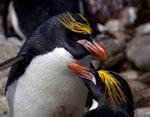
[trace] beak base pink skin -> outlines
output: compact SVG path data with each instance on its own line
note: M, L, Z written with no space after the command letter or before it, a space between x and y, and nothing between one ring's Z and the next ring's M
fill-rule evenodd
M80 40L79 40L76 42L82 45L93 55L97 57L102 60L108 59L107 58L107 54L105 50L102 46L98 41L93 40L93 45L91 42L84 39Z
M87 67L76 62L71 62L73 63L68 64L68 68L73 72L75 73L79 76L86 79L91 80L96 86L96 80L94 76L91 72L88 71L91 70L91 69Z

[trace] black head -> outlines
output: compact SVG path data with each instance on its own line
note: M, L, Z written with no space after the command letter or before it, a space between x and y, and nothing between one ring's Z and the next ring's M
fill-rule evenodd
M73 63L68 64L68 68L73 72L80 76L89 90L89 91L94 99L98 102L99 106L98 104L99 111L103 110L103 112L110 112L110 116L112 111L113 114L114 112L115 114L116 115L122 115L125 111L125 113L133 115L133 100L130 88L127 82L121 77L117 74L113 72L109 71L103 70L96 71L78 63L73 62ZM124 116L122 117L127 117L125 116ZM114 117L113 115L112 117Z
M38 54L42 54L51 51L57 47L62 47L64 48L71 53L72 56L76 59L80 59L89 54L96 56L101 59L106 59L107 57L107 55L105 49L97 42L92 38L92 30L88 22L82 15L74 13L62 13L62 14L54 16L41 25L26 42L23 46L28 46L28 48L33 48L31 49L33 52L37 52ZM26 47L22 47L24 52L24 48Z
M102 59L106 59L106 53L102 46L97 42L93 40L92 35L92 30L89 23L88 22L81 14L71 13L63 13L65 14L61 14L58 18L58 20L65 29L65 33L64 31L65 36L64 40L61 42L64 42L63 45L73 56L74 58L79 59L85 56L86 55L91 54L98 57L98 58Z

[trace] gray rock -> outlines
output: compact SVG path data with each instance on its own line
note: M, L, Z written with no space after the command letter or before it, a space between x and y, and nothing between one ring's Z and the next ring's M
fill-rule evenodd
M131 6L129 7L130 6L126 7L120 12L119 17L120 21L124 24L122 25L127 25L134 24L137 18L137 10L138 12L137 8Z
M98 21L104 23L109 19L113 18L117 18L122 10L127 7L130 6L134 6L139 9L141 7L142 3L142 1L140 0L113 0L114 1L106 0L84 0L87 7L87 10L90 16L91 16L91 20Z
M150 107L142 107L144 108L139 108L134 111L135 117L150 117Z
M0 63L1 63L12 57L16 56L17 53L20 47L16 44L14 43L12 43L5 39L0 38ZM0 71L0 79L2 79L2 78L7 76L8 74L9 69L7 69L3 71Z
M126 79L131 80L137 80L139 76L137 71L133 70L128 70L130 71L127 71L120 73L121 76Z
M141 82L149 86L150 86L150 73L149 72L144 74L138 79L141 81Z
M133 81L129 81L129 84L131 88L133 96L134 102L135 109L136 108L147 106L150 106L150 88L146 85L138 81L132 80Z
M124 26L123 25L120 21L120 20L115 19L111 19L107 21L105 25L108 31L111 33L119 32L124 30Z
M92 58L91 62L95 69L99 69L102 68L102 69L106 68L111 67L117 64L125 58L125 43L119 40L115 39L106 39L99 42L103 45L107 52L108 56L107 60L103 61L101 61L98 59L94 57Z
M116 32L112 34L116 37L116 38L121 40L125 42L127 42L131 40L131 36L125 32Z
M143 24L139 26L135 29L136 33L136 35L143 35L150 34L150 23L145 23L147 24Z
M127 44L126 54L129 61L139 69L142 70L146 71L150 71L150 35L146 35L148 36L142 36L135 38Z
M6 97L5 96L1 96L0 99L0 117L7 117L7 116L9 109L6 99Z
M0 96L4 96L5 94L5 90L7 79L7 77L3 77L5 78L0 79Z

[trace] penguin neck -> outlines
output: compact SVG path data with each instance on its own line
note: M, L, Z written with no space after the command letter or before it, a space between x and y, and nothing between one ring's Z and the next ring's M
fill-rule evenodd
M94 99L100 104L101 103L103 103L103 99L105 98L105 94L98 86L94 85L94 83L86 79L82 79L86 85Z
M76 61L70 53L70 52L65 49L61 47L56 47L52 52L48 52L47 55L49 56L50 55L54 55L50 58L48 58L51 63L54 63L59 66L63 66L67 67L67 64L71 62ZM44 58L47 59L47 57Z

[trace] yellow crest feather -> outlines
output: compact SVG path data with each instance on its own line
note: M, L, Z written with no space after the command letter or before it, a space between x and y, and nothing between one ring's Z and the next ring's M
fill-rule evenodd
M70 13L66 13L68 14L65 14L61 17L58 19L61 23L63 25L67 28L74 32L84 34L91 34L92 32L92 30L87 20L80 14L77 14L87 23L85 24L81 23L76 21L75 18L74 19Z
M105 84L105 88L106 90L104 91L107 91L110 101L110 103L111 103L113 107L117 107L116 106L118 103L120 101L125 104L126 104L126 97L121 88L121 84L120 83L113 75L108 72L110 71L101 70L99 71L98 72L98 73L101 79L104 83Z

